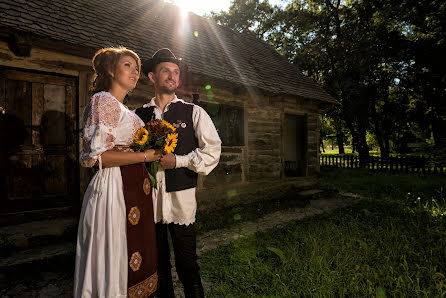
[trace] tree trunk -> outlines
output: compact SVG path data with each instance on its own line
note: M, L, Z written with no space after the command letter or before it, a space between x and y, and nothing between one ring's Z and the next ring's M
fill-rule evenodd
M337 141L339 150L339 154L345 154L344 146L343 142L344 136L342 132L340 132L336 134Z
M433 119L432 120L432 129L435 145L437 148L441 148L441 149L445 148L446 144L446 120L437 117Z
M375 127L375 135L377 139L380 148L381 156L381 157L386 158L388 158L390 153L389 144L389 140L387 136L379 129L376 128L376 124Z
M358 150L361 167L365 167L365 162L368 160L369 156L369 150L366 139L366 130L362 128L359 128L359 130L357 134L357 148Z
M325 152L325 150L323 142L322 137L320 137L320 147L322 147L322 152L326 153Z
M354 129L352 123L348 121L346 121L347 126L352 134L353 150L358 152L361 158L361 156L363 156L368 158L369 154L368 145L367 146L366 135L366 130L362 128L359 128L358 131Z

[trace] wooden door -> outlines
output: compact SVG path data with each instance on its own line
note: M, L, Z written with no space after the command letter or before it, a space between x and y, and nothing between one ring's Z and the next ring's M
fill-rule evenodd
M296 177L307 176L307 139L306 135L307 127L307 121L306 116L300 115L301 116L286 114L284 118L283 126L284 172L285 176L292 177Z
M72 77L67 77L21 71L4 68L0 68L0 106L5 111L0 114L0 174L0 215L53 208L71 206L78 194L77 179L78 168L76 138L76 79Z

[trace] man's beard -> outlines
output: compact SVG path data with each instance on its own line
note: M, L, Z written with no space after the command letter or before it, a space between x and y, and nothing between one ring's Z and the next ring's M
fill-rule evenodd
M169 89L169 87L165 85L161 85L159 89L160 93L168 94L170 95L175 93L178 87L179 86L174 85L174 87L170 87Z
M169 88L165 86L161 86L159 89L160 93L168 94L170 95L175 93L177 89L177 87Z

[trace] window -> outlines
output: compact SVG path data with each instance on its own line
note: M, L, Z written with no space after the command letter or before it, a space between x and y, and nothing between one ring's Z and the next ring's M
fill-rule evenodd
M244 109L241 107L228 105L224 104L200 102L199 105L205 109L212 119L222 141L222 145L227 146L244 146Z

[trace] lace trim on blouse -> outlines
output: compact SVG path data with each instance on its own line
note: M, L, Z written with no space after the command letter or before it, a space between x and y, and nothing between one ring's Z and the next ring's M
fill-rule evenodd
M118 126L121 114L121 109L119 101L113 97L110 93L102 91L93 95L90 101L87 105L84 111L83 115L84 127L89 127L93 125L100 124L106 126L115 128Z
M83 149L80 158L81 164L86 167L92 167L96 162L102 153L113 148L116 138L116 129L119 123L121 116L121 109L119 101L113 97L109 92L100 92L93 95L90 101L85 108L82 117L84 130L83 131Z

